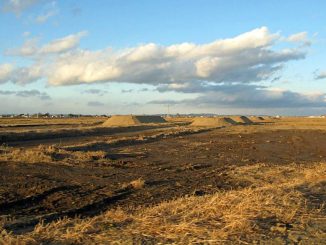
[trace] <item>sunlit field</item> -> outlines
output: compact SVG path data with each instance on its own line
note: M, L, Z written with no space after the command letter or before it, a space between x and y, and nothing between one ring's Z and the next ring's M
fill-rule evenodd
M171 119L166 118L166 122L122 127L108 127L106 123L87 126L88 134L83 133L83 125L79 131L66 127L67 135L46 134L33 130L34 136L42 135L41 144L36 136L31 140L20 140L28 131L16 127L15 132L24 132L2 144L0 149L1 187L0 209L1 213L1 241L5 244L31 244L48 243L52 244L135 243L267 243L287 243L322 244L325 239L326 220L324 204L325 200L326 177L326 121L322 118L303 118L297 117L276 119L271 117L259 118L253 117L243 121L238 117L232 117ZM107 131L101 135L91 128L110 128L118 131ZM75 120L75 124L82 124L82 120ZM31 119L27 125L35 123Z

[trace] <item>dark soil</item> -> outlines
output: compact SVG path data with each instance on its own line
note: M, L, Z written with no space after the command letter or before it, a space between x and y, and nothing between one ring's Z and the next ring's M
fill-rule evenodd
M237 166L254 164L262 162L272 164L285 164L295 162L309 163L326 160L326 132L317 130L281 130L258 132L244 129L242 133L234 133L226 128L222 128L198 134L188 135L159 140L154 142L116 147L107 149L108 157L99 164L96 160L87 164L75 164L71 166L59 162L51 163L38 163L34 164L6 162L0 162L0 216L7 219L6 229L19 233L32 229L41 219L47 222L66 216L73 217L78 215L83 217L96 215L108 209L120 207L126 210L131 210L136 207L154 205L160 202L188 195L203 195L223 189L227 190L246 187L246 183L238 182L228 175L229 171ZM144 188L136 189L127 184L140 178L145 181Z

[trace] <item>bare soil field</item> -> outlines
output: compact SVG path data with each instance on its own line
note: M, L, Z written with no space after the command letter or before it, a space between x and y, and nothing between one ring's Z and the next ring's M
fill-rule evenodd
M285 118L278 119L266 118L247 125L241 124L217 127L193 127L190 120L174 119L167 125L134 127L130 130L109 131L105 133L97 129L98 125L87 126L88 134L73 133L68 138L49 133L52 129L43 130L42 134L52 137L28 138L17 129L15 139L7 137L9 131L1 131L3 136L0 151L0 244L113 244L190 244L326 244L326 212L324 204L326 200L326 118ZM33 122L28 122L27 127Z

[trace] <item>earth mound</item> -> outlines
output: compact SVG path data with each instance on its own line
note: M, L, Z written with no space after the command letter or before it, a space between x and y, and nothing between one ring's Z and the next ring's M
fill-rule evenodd
M191 124L191 126L217 126L215 127L221 126L225 126L236 125L237 123L233 120L231 118L225 117L218 118L214 117L211 118L205 117L201 118L196 118Z
M254 116L250 117L250 120L256 121L257 122L265 120L263 117L259 116Z
M235 116L230 118L234 119L233 120L240 124L247 124L245 125L249 124L253 124L253 121L248 118L249 117L243 116Z
M103 126L131 126L145 124L161 123L165 123L166 121L165 119L160 116L146 116L128 115L115 115L111 117L103 123Z

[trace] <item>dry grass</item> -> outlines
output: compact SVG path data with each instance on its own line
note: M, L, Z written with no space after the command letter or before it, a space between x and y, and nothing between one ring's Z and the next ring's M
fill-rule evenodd
M122 185L122 188L126 188L141 189L145 186L145 180L144 180L141 178L134 180L129 183L125 184Z
M99 136L108 135L116 133L120 133L133 132L148 129L168 127L175 126L171 124L164 124L163 126L158 124L153 124L151 125L138 125L132 126L114 127L92 126L85 126L79 125L74 127L54 128L35 128L31 129L27 127L20 129L10 129L0 130L0 142L6 142L30 140L51 139L55 139L69 137L92 136Z
M165 138L181 137L185 135L189 135L207 131L208 129L199 129L187 128L179 127L181 128L176 128L165 130L160 132L149 135L143 135L124 137L120 137L115 139L111 139L103 141L98 141L98 140L91 142L69 146L63 148L71 151L92 150L100 148L106 148L123 146L128 145L128 146L148 142L153 142Z
M27 149L21 148L1 147L0 150L1 154L0 155L0 160L5 161L17 162L32 163L50 163L57 162L69 164L75 163L73 164L83 163L91 161L105 159L107 155L107 153L103 151L77 151L71 152L56 146L55 145L49 146L40 145L39 147L35 148Z
M140 143L156 141L163 138L179 137L184 135L193 134L205 131L207 129L200 129L182 128L183 127L166 130L146 136L121 137L117 139L112 139L105 141L97 141L84 144L70 146L60 147L56 145L47 146L43 145L40 145L36 148L21 148L9 147L5 144L0 145L0 160L5 161L32 163L52 163L59 162L65 164L73 164L84 163L86 162L106 159L110 148L120 146L138 144Z
M198 244L237 243L251 243L255 240L271 240L277 237L284 239L293 231L300 232L307 241L321 243L326 240L325 232L318 228L310 229L316 222L325 219L323 206L317 207L309 207L309 200L301 187L306 186L313 188L326 182L326 163L317 163L310 166L296 165L272 167L262 164L236 169L228 174L238 181L245 181L253 184L243 189L228 191L222 191L214 194L199 197L193 196L161 203L153 207L140 209L128 213L119 209L109 211L102 215L86 219L63 219L46 225L41 223L36 227L34 231L23 235L13 235L2 231L1 238L4 244L111 244L114 240L117 244L125 244L154 242L185 244L193 243ZM286 229L277 229L278 225L291 225L291 232ZM143 181L137 180L137 185Z

